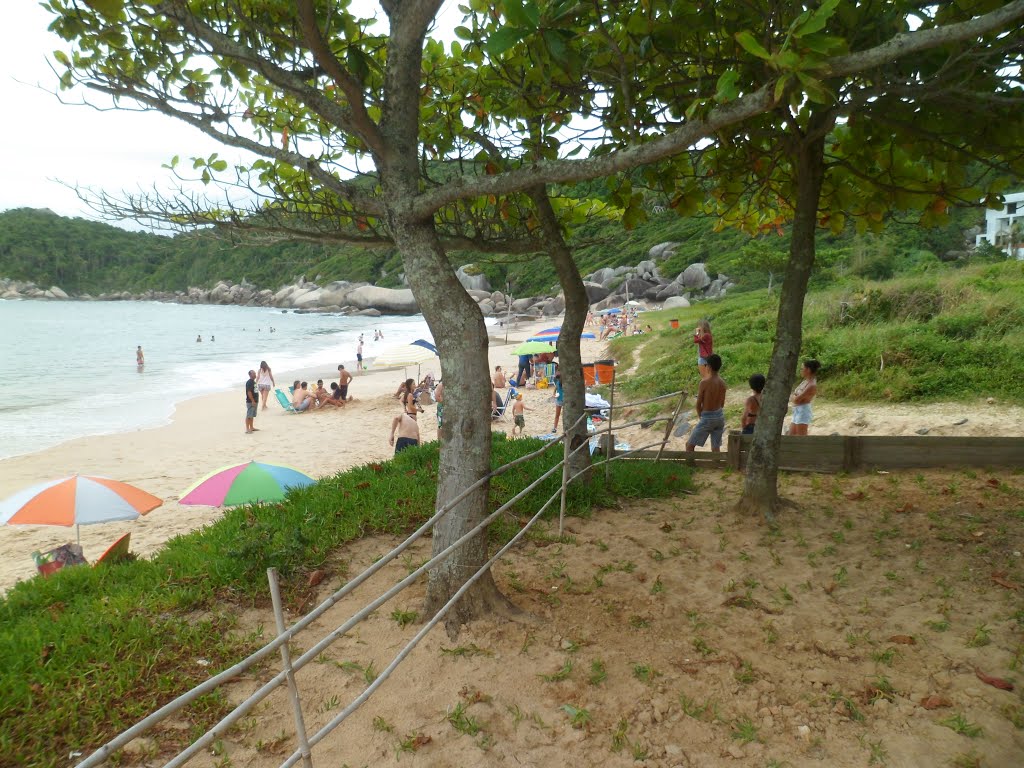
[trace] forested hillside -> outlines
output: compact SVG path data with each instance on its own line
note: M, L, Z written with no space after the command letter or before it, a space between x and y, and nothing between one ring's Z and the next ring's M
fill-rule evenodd
M57 285L72 293L109 291L182 290L190 286L208 287L223 279L239 282L244 278L261 287L275 289L302 274L308 279L366 281L385 286L398 286L402 272L401 259L393 248L372 249L296 242L257 246L233 243L203 232L166 236L127 231L111 225L78 218L65 218L44 210L18 209L0 213L0 277L33 281L42 286ZM599 219L580 229L575 236L578 263L584 275L605 266L634 265L645 258L650 246L667 241L679 242L673 256L659 266L663 275L673 277L694 261L708 262L709 272L724 272L740 283L740 289L764 286L784 261L788 240L785 231L754 239L733 229L716 232L713 218L681 218L670 210L651 214L649 219L628 232L617 222ZM858 235L851 229L836 236L821 230L818 254L819 281L844 274L880 279L909 271L926 271L950 253L964 250L964 230L981 222L983 215L979 210L958 210L944 228L926 229L909 222L889 221L881 233ZM477 263L496 288L502 288L511 279L513 294L520 296L553 292L557 281L552 267L544 257L486 256L470 253L452 253L453 264Z

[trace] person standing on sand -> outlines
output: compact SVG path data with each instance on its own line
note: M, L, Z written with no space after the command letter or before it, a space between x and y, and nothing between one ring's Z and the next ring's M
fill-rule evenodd
M753 434L757 418L761 408L763 390L767 381L763 374L758 373L751 376L748 381L752 393L746 400L744 406L744 412L741 421L741 426L742 434Z
M557 433L558 426L564 402L564 393L560 376L558 369L558 364L555 364L553 381L555 389L555 413L554 426L551 432Z
M436 415L438 428L442 427L443 419L443 410L444 388L443 381L437 384L432 395L436 405Z
M276 384L271 370L266 361L261 361L259 368L258 378L257 383L262 402L262 409L266 411L269 393Z
M723 379L718 375L722 365L721 356L712 353L705 361L710 374L699 383L695 409L699 419L686 444L686 452L693 452L696 446L704 446L710 435L711 441L712 452L720 452L725 426L725 420L723 410L726 398L727 386Z
M516 382L518 387L525 387L527 381L532 374L532 356L528 354L518 356L518 368L516 376Z
M393 419L389 440L389 444L395 447L395 455L408 448L419 445L420 436L418 422L414 416L403 410L402 414ZM396 430L398 434L398 438L396 443Z
M707 361L713 352L713 339L710 324L706 318L699 321L694 333L694 343L698 345L697 363L701 378L703 380L707 379L710 373Z
M366 369L363 363L363 342L361 335L357 347L357 371L361 372Z
M140 344L137 347L136 355L137 367L142 368L145 363L143 350Z
M348 389L353 377L345 368L344 364L338 365L339 379L338 383L340 391L340 396L341 400L346 401L348 400Z
M515 437L518 429L519 436L524 435L525 425L525 410L532 410L525 406L523 393L520 393L516 395L512 410L514 425L511 436Z
M248 371L248 379L245 384L246 404L245 433L249 434L258 430L254 426L254 420L257 414L257 409L259 401L256 389L256 373L253 369Z
M793 410L789 435L804 436L808 434L808 428L813 418L812 404L817 392L816 374L820 367L820 362L815 359L806 359L803 364L801 375L803 380L796 388L791 398Z

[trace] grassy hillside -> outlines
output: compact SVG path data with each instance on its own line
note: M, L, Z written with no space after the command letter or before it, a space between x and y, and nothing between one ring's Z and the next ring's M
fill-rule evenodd
M403 263L394 248L372 249L296 242L255 246L230 242L199 232L169 237L124 230L98 222L61 217L48 211L21 209L0 213L0 277L31 280L43 286L56 285L73 292L182 290L190 286L210 287L220 279L246 280L273 290L301 275L319 282L337 280L366 281L385 286L399 286ZM786 252L789 237L773 235L755 240L732 228L715 233L712 218L681 218L669 211L656 214L629 232L618 221L597 220L581 228L574 237L575 256L583 275L606 266L634 265L643 260L652 246L667 241L679 242L675 255L658 266L664 276L673 277L693 262L705 261L712 272L723 272L738 280L743 290L767 285L768 273L761 265L766 254L775 260ZM881 234L860 236L851 230L835 236L823 231L819 236L819 270L815 279L821 284L842 275L884 278L911 270L926 270L940 264L943 254L963 248L963 229L979 222L981 214L975 210L957 211L947 227L927 230L913 224L890 221ZM557 277L545 256L513 257L457 252L450 255L453 264L477 263L498 290L509 280L517 297L557 292Z
M805 305L803 357L815 357L822 362L820 393L831 399L898 402L972 399L986 396L1019 403L1024 400L1024 262L1005 262L958 269L945 268L926 275L881 282L847 280L843 287L811 291ZM650 396L697 384L692 328L702 315L711 319L717 351L724 359L723 376L735 387L742 387L753 372L767 373L779 299L759 290L688 308L642 315L655 328L655 334L614 340L611 348L622 366L628 367L638 349L640 366L636 374L623 378L623 390L631 396ZM672 331L668 327L670 318L679 318L680 330Z

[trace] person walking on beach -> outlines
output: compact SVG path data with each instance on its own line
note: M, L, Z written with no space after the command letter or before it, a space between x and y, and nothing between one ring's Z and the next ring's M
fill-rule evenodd
M710 324L706 318L699 321L694 333L694 343L698 345L697 363L701 378L703 380L707 379L710 374L709 367L707 361L713 352L713 339Z
M256 389L256 382L257 376L255 370L249 370L248 375L248 379L245 384L246 406L245 433L249 434L258 430L254 426L254 420L257 414L257 409L259 401Z
M361 372L365 370L363 363L363 342L361 335L357 347L357 371Z
M267 404L270 390L277 385L276 384L271 370L265 360L260 362L257 384L262 403L262 409L266 410L268 406Z
M393 418L389 443L395 447L395 455L408 448L419 445L420 436L418 422L414 416L403 410L402 414ZM396 430L399 436L396 443Z
M136 355L137 367L142 368L145 363L143 350L140 344L137 347Z
M804 436L808 434L808 429L813 417L812 404L817 392L816 374L820 367L820 362L815 359L808 359L804 361L801 373L802 381L795 389L791 398L793 410L789 434L796 436Z
M752 393L746 400L744 406L744 411L741 421L741 426L742 434L753 434L756 424L756 420L761 408L763 390L767 381L763 374L758 373L751 376L748 381Z
M346 401L348 400L348 393L349 385L353 377L345 368L346 367L342 364L338 366L339 378L338 384L339 386L341 400Z
M699 383L695 409L699 418L686 444L686 451L693 452L696 446L704 446L708 438L711 437L711 448L713 452L720 452L725 427L724 406L726 398L727 386L724 380L718 375L722 365L721 356L711 353L705 361L710 374Z

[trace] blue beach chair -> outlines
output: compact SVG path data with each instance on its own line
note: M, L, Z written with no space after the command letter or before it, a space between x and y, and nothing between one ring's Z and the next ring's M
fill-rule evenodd
M299 413L293 406L288 398L280 388L277 389L275 389L275 394L279 403L286 412L293 413Z

